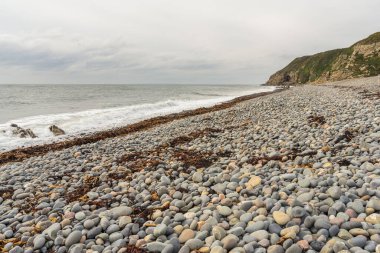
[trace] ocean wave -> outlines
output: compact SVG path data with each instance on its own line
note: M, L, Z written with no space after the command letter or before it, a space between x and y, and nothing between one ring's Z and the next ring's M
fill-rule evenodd
M56 141L76 136L83 134L112 128L122 126L133 123L149 118L187 110L210 106L232 99L237 96L223 96L223 97L195 100L174 100L172 99L155 103L149 103L103 109L95 109L71 113L66 113L43 115L27 117L9 121L4 124L0 124L0 151L10 150L18 147L27 146ZM16 124L25 129L30 129L39 137L34 139L28 138L20 138L12 135L12 131L11 124ZM54 136L48 128L52 125L56 125L65 131L66 135L58 137ZM249 93L254 93L271 90L269 88L259 88Z
M220 97L224 95L213 93L208 93L196 92L192 92L192 94L202 96L218 97Z

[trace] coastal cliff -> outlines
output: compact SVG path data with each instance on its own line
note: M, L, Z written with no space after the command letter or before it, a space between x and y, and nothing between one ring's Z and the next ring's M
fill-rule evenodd
M319 53L309 56L305 56L294 59L293 61L284 68L272 75L266 83L268 85L289 85L311 83L319 83L349 79L353 78L375 76L380 74L380 32L377 32L365 39L358 42L347 48L337 49Z

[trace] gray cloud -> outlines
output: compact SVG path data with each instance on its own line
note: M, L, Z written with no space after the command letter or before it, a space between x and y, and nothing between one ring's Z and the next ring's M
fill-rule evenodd
M78 55L57 54L51 51L35 48L26 48L19 45L0 41L0 64L4 66L21 66L26 67L37 70L65 69L72 64L78 61Z
M181 1L159 0L155 1L143 0L138 1L116 0L110 2L90 0L53 2L49 0L3 0L0 5L0 83L192 83L262 83L274 72L285 65L295 57L335 48L348 46L358 40L380 29L377 12L380 7L380 2L371 0L356 1L350 0L293 1L273 0L266 1L250 0L233 1L223 0L205 0Z

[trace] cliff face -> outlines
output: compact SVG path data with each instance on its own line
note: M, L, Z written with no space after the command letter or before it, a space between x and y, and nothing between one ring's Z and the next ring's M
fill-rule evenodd
M309 56L300 57L295 59L291 63L281 70L272 75L267 82L268 85L289 85L309 83L321 83L329 81L337 81L352 78L374 76L380 74L380 32L379 32L372 35L367 38L356 43L350 47L328 51Z

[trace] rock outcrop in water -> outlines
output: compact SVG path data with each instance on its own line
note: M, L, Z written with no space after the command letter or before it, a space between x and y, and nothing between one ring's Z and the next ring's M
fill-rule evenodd
M15 124L11 124L12 132L12 133L14 136L18 136L20 138L37 138L37 137L31 129L25 129Z
M343 80L353 78L375 76L380 74L380 32L379 32L372 35L367 38L356 43L350 47L328 51L309 56L305 56L297 58L284 68L271 76L267 83L269 85L289 85L309 83L319 83Z
M65 133L65 131L58 127L59 126L53 125L49 127L49 129L54 135L55 136L64 135Z

